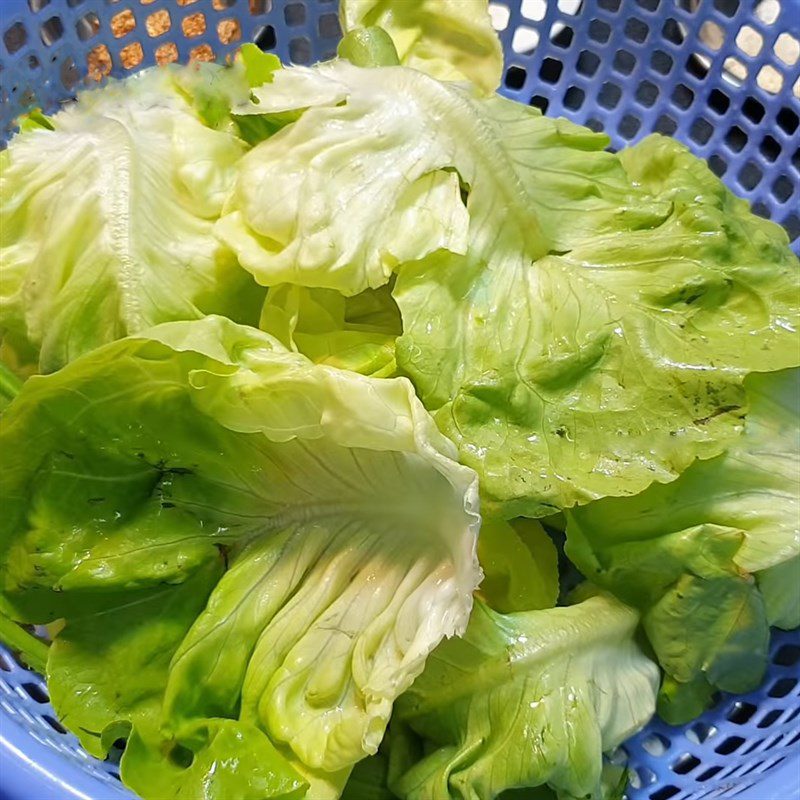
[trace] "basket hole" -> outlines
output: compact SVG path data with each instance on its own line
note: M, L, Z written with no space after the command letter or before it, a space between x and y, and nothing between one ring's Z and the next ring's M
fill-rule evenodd
M541 95L535 95L530 98L529 105L538 109L544 114L547 110L549 106L549 100Z
M530 53L535 49L539 42L539 33L535 29L524 26L519 26L515 31L512 40L512 50L517 53L521 54Z
M618 132L624 139L629 140L633 139L637 134L641 128L641 124L640 120L629 114L627 114L622 117L618 126Z
M659 95L659 88L649 80L644 80L638 85L635 96L636 101L640 104L648 108L653 106L657 100Z
M800 714L800 705L789 712L784 721L787 724L795 720Z
M558 60L551 58L545 58L542 63L539 73L540 80L550 84L555 84L558 82L563 71L563 64Z
M771 193L779 203L784 203L788 201L794 192L794 187L791 181L784 175L780 175L774 182L771 189Z
M631 53L625 50L617 50L613 62L613 68L621 74L628 75L633 72L636 65L636 57Z
M550 40L553 45L562 49L569 49L574 39L574 31L570 26L566 26L561 23L556 23L551 27L550 36Z
M776 56L784 63L789 66L792 66L800 60L800 41L786 32L780 34L775 43L773 49Z
M776 94L782 90L783 86L784 78L782 73L772 65L767 64L760 69L757 76L757 83L763 89L771 93Z
M670 740L658 733L654 733L647 736L642 743L642 748L648 753L653 756L660 757L668 750L671 745Z
M669 800L679 793L679 790L676 786L668 785L658 789L650 795L650 800Z
M30 9L33 13L37 13L50 4L50 0L28 0L28 5Z
M292 26L304 25L306 21L306 10L304 5L300 3L289 3L284 9L284 18L287 25Z
M596 118L592 117L587 120L585 124L591 130L596 133L602 132L604 130L604 126L602 122Z
M506 72L505 79L505 85L512 90L518 90L523 87L527 76L526 70L517 66L510 66Z
M330 13L321 16L318 23L318 31L321 38L328 39L338 38L342 35L337 14Z
M32 682L28 682L21 684L21 687L29 697L39 704L47 704L50 699L44 687Z
M181 27L184 35L188 38L196 38L203 35L206 30L206 23L205 16L201 11L187 16L181 21Z
M745 701L736 701L727 715L727 719L735 724L744 725L750 720L757 709L754 705Z
M709 780L718 774L722 770L722 766L713 766L706 769L695 777L698 782L704 782Z
M592 77L598 69L600 64L600 58L594 53L584 49L579 55L576 65L577 72L587 77Z
M635 17L631 17L627 21L624 27L624 32L625 36L635 42L640 44L646 41L649 33L649 26L641 20Z
M689 131L689 135L692 140L698 144L705 145L710 139L713 134L713 127L704 117L698 117L692 124Z
M685 60L685 67L686 71L689 75L701 80L705 79L709 72L707 63L692 54Z
M592 20L589 26L588 33L589 37L593 40L600 43L605 43L609 40L611 33L611 27L605 22L601 20Z
M585 91L579 87L575 86L570 86L565 94L563 103L565 107L573 111L577 111L582 106L585 99Z
M714 0L714 7L723 15L730 18L734 17L739 8L740 0Z
M87 55L87 73L90 79L97 81L110 74L112 67L112 61L110 53L106 45L100 44L91 49Z
M771 216L769 208L761 201L755 201L751 207L752 212L756 215L769 220ZM778 711L776 716L780 716L780 712ZM770 715L766 715L764 719L765 719ZM760 722L758 727L762 727Z
M743 25L736 35L735 42L738 48L747 55L751 57L757 56L763 47L763 36L755 29L748 25Z
M580 10L581 4L580 0L557 0L557 8L563 13L572 16L574 16L578 14Z
M171 18L169 12L164 8L154 12L147 17L145 21L145 27L148 34L151 38L155 38L159 36L163 35L171 29Z
M27 32L22 23L18 22L8 28L3 35L4 44L9 54L14 54L26 44L27 40Z
M200 44L190 50L189 56L190 58L190 62L211 62L215 60L215 53L209 44Z
M619 9L621 5L622 0L599 0L598 4L599 8L600 8L611 13L616 13Z
M730 107L731 102L729 97L725 93L718 89L714 89L709 93L708 104L712 111L720 115L724 115Z
M605 82L602 86L601 90L598 96L598 104L604 108L610 110L615 108L621 98L622 93L620 87L610 82Z
M53 730L61 734L66 734L67 732L65 728L53 717L49 715L43 715L42 718Z
M756 9L756 15L764 24L771 25L776 21L780 13L780 4L779 0L766 0L766 1L758 3Z
M744 130L735 124L727 132L724 140L727 148L733 152L737 153L744 149L748 141L748 137Z
M795 732L790 738L785 741L784 746L786 747L790 747L796 744L800 739L800 732Z
M510 11L508 7L495 3L491 3L489 6L489 12L493 28L497 31L502 31L507 28L510 18Z
M28 65L31 70L38 69L41 64L39 60L35 55L32 54L28 56Z
M142 45L138 42L132 42L121 49L119 55L122 66L127 70L133 69L143 62L144 55Z
M75 62L72 57L66 57L62 63L59 70L59 77L64 88L68 91L72 91L79 82L80 75Z
M226 18L218 22L217 27L217 34L221 43L225 45L239 41L242 35L239 21L234 18Z
M662 114L656 121L654 128L655 132L661 133L668 136L672 135L677 129L677 123L673 118L668 115L664 115Z
M698 722L691 726L686 732L687 739L695 744L702 744L706 741L714 737L718 732L716 727L703 722Z
M779 698L785 697L794 689L798 682L795 678L782 678L775 683L770 689L768 693L770 697ZM789 184L790 191L786 198L791 195L791 184Z
M257 32L254 38L255 44L262 50L272 50L276 45L276 35L274 27L270 25L267 25Z
M787 644L780 647L773 658L773 663L780 666L792 667L800 661L800 646L791 644ZM767 136L764 141L770 138L773 144L778 147L778 152L780 152L780 148L772 137Z
M720 49L725 40L725 34L722 28L715 22L709 20L704 22L699 31L699 37L701 42L710 49L716 51Z
M674 65L674 60L671 55L662 50L656 49L651 56L650 65L652 70L662 75L668 75L671 71Z
M742 112L746 118L754 123L759 124L765 116L766 112L765 107L758 101L751 97L748 97L742 105Z
M790 240L793 241L800 237L800 215L793 213L783 220L783 227L787 230Z
M156 61L158 65L162 66L169 63L173 63L177 61L179 56L177 47L175 43L170 42L161 45L156 49L155 54Z
M520 9L522 16L529 20L540 21L544 18L547 8L547 4L546 0L523 0Z
M230 8L235 4L236 0L212 0L212 6L215 11L224 11Z
M784 132L790 136L794 134L800 124L800 118L797 113L796 113L787 107L783 107L776 117L776 121L778 125Z
M647 11L654 12L658 9L661 0L637 0L637 4L641 7Z
M76 7L80 5L85 1L83 0L67 0L67 3L68 7L72 8Z
M740 748L745 741L742 737L736 736L732 736L725 739L719 746L715 748L715 752L722 755L730 755Z
M668 42L677 45L681 45L684 40L683 34L680 27L674 18L668 18L662 27L661 34L662 38Z
M695 96L693 91L683 83L678 83L672 93L671 100L674 105L683 110L687 109L692 105Z
M700 765L701 761L694 755L687 753L681 756L672 763L671 768L673 772L683 775L690 772Z
M758 725L759 728L764 729L773 725L780 717L783 712L779 709L773 709L766 714L759 720Z
M268 13L272 8L272 0L249 0L249 10L251 15L262 15Z
M632 771L631 778L631 785L635 788L639 789L656 783L658 779L655 773L650 769L646 767L639 767Z
M298 64L306 64L310 62L311 58L311 43L307 37L298 37L291 40L289 44L289 55L292 62Z
M197 2L199 0L177 0L177 5L180 6L188 6L193 4Z
M748 160L739 172L738 177L738 182L745 190L750 191L754 189L760 182L763 176L763 172L755 162Z
M94 12L88 12L78 19L76 23L76 32L80 41L86 41L94 37L100 31L100 21L98 15Z
M115 38L123 38L136 28L136 21L132 12L128 8L113 16L110 22L112 33Z
M740 59L733 57L727 57L723 64L723 69L742 82L747 78L748 70L744 63Z
M722 178L727 171L728 167L727 163L723 158L716 154L714 154L709 157L708 161L709 167L718 178Z

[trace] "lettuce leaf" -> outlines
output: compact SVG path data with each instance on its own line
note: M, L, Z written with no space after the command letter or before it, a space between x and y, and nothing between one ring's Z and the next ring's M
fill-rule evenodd
M313 361L375 377L392 377L396 373L395 352L395 341L402 331L399 311L391 295L388 284L376 290L368 289L348 299L334 290L308 288L287 284L280 284L269 289L261 315L260 328L272 335L289 348L305 355Z
M235 77L233 70L206 64L204 68L154 69L94 91L81 93L77 102L50 118L50 129L41 127L18 134L5 152L0 187L0 259L4 268L0 297L0 334L17 354L22 366L33 361L41 372L50 372L97 346L164 321L196 318L208 313L221 313L239 321L255 322L264 294L215 236L212 229L235 178L235 166L246 146L231 130L208 127L201 118L202 107L208 107L211 95L223 95Z
M478 544L478 557L485 576L479 590L480 597L494 610L504 613L550 608L556 604L559 591L558 553L554 544L539 522L528 519L517 519L510 523L496 519L483 520Z
M537 517L607 496L635 495L652 483L671 482L697 458L717 456L740 431L745 402L742 380L747 372L795 366L799 355L796 340L800 270L781 228L754 217L709 171L678 144L655 136L617 157L601 151L606 140L550 120L532 120L518 131L536 165L529 178L536 191L549 191L554 207L569 206L560 223L541 214L546 233L559 224L560 249L534 261L521 258L516 247L503 248L507 227L498 219L491 227L498 240L489 257L465 259L438 254L400 268L394 294L403 315L404 333L397 343L397 366L411 377L426 407L433 411L441 430L458 445L462 461L478 471L488 510ZM662 177L657 201L669 207L663 218L625 220L631 206L644 212L654 201L642 191L650 186L640 173L645 162ZM587 196L606 210L587 210L575 225L569 217Z
M444 642L431 657L423 673L398 703L397 715L431 743L427 754L391 786L405 800L444 800L448 798L494 798L507 789L548 784L563 797L602 797L602 752L610 750L646 723L654 711L658 670L633 641L638 619L636 612L607 596L594 596L575 606L501 616L477 601L465 637Z
M492 27L486 0L426 0L410 3L404 0L342 0L338 9L342 30L347 33L360 27L377 26L384 29L394 42L401 64L424 72L442 80L470 80L486 92L491 93L500 85L503 68L503 51L500 41Z
M618 155L606 152L607 138L561 120L545 119L531 109L401 67L359 68L342 61L314 67L284 69L240 113L303 111L299 119L248 153L218 232L260 283L332 288L349 295L384 284L397 272L393 294L403 317L403 333L396 344L396 359L443 432L457 444L461 460L479 473L487 510L501 516L541 516L607 496L627 496L674 479L697 458L714 458L740 433L745 401L742 381L747 373L796 366L800 270L781 228L757 217L681 145L656 136Z
M791 623L797 613L790 610L797 593L789 590L792 571L800 553L800 410L800 370L789 370L750 376L745 383L750 404L743 435L721 456L693 464L674 483L653 486L634 498L608 498L569 513L567 554L587 577L643 611L643 625L664 670L673 682L663 695L662 712L677 723L703 708L693 697L700 688L707 694L715 687L738 693L756 688L763 675L767 657L768 623ZM783 589L770 589L766 607L762 580L754 581L752 574L766 575L766 585L777 578ZM681 709L681 683L686 685L686 709Z
M145 797L183 796L205 780L224 748L246 748L232 782L268 751L276 764L274 791L293 791L306 782L326 784L335 797L354 762L376 751L396 698L422 669L427 655L443 637L463 632L480 575L475 553L478 523L475 473L453 461L453 446L442 437L404 379L376 380L312 363L265 334L214 316L199 321L169 323L93 351L52 375L31 378L5 413L0 445L7 455L0 485L6 505L0 525L0 606L16 620L45 623L63 617L67 623L55 641L48 668L56 711L90 750L101 755L113 739L132 728L137 738L128 775L155 759L153 780L142 778L134 787ZM184 780L173 770L175 759L184 767Z

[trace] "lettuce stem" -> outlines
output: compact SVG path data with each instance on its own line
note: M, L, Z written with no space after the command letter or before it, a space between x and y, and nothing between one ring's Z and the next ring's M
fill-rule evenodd
M19 653L24 663L40 674L45 673L49 650L48 645L5 616L0 613L0 641L14 651Z
M22 385L22 381L4 364L0 361L0 409L5 408L17 395Z

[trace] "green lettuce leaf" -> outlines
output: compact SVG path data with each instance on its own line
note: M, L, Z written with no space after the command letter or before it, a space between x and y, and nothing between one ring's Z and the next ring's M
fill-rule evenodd
M246 147L230 130L216 130L203 123L194 101L205 107L212 101L199 99L204 90L209 97L228 84L234 71L207 64L205 69L156 69L81 95L76 103L49 118L50 128L39 127L18 134L6 150L0 183L0 259L4 271L0 300L0 334L23 362L34 361L41 372L50 372L95 347L160 322L196 318L208 313L222 313L236 320L255 322L264 294L212 232L235 178L235 165ZM194 96L182 84L191 85Z
M495 798L505 789L550 785L563 797L602 797L602 752L612 749L645 724L654 711L658 670L633 641L639 615L609 596L594 596L575 606L500 616L478 601L464 638L446 642L433 653L424 671L398 703L397 715L433 745L426 756L391 786L405 800L444 800L448 798Z
M557 603L559 591L558 553L552 540L537 521L528 519L518 519L510 523L500 520L492 519L483 521L478 542L478 556L484 575L479 591L482 598L491 608L502 613L551 608Z
M241 743L247 752L231 781L268 750L281 755L280 787L312 783L314 797L337 796L353 763L376 751L395 701L422 669L427 655L442 638L464 631L480 574L476 559L477 491L475 474L453 461L454 447L439 433L405 379L376 380L312 363L266 334L213 316L198 321L169 323L93 351L50 376L30 378L5 413L0 446L7 455L0 480L5 506L0 526L0 607L16 620L45 623L63 617L67 624L55 641L48 669L57 710L95 754L131 727L138 732L136 764L188 749L186 781L199 781L225 748ZM170 764L158 763L158 777L135 787L144 797L185 796Z
M531 263L514 247L504 247L507 228L499 219L490 226L498 241L490 255L464 259L438 254L400 269L394 294L403 315L404 333L397 343L397 365L413 380L425 405L434 412L441 430L458 445L462 461L478 471L488 506L509 515L541 516L605 496L635 495L653 482L670 482L695 459L715 456L739 433L745 400L741 380L748 371L778 369L797 364L796 331L800 270L781 229L754 216L700 163L678 144L655 136L617 157L604 152L605 139L551 120L532 120L518 128L539 190L550 195L554 209L565 204L559 249ZM644 190L652 187L632 166L647 163L663 177L658 196L668 213L637 221L625 216L633 208L656 210ZM573 226L569 216L588 195L598 207ZM547 234L559 223L540 214Z
M377 377L391 377L396 373L395 342L402 331L399 311L391 295L388 284L376 290L368 289L348 299L335 290L307 288L288 284L280 284L269 289L261 315L260 328L275 337L288 348L304 354L314 362Z
M487 0L423 0L413 3L401 0L342 0L338 11L342 30L348 32L359 28L377 26L384 29L394 42L401 64L431 75L442 80L470 80L486 92L492 92L500 85L503 69L503 49L489 17Z
M315 67L283 69L240 114L306 109L299 120L248 153L217 231L261 284L287 283L336 289L348 295L383 284L397 271L393 294L404 318L395 358L446 435L458 445L461 460L478 471L487 510L502 516L542 516L605 496L633 496L654 482L669 483L697 458L716 457L740 432L745 400L742 382L747 373L796 366L800 270L781 228L757 217L682 146L657 136L619 155L606 152L608 138L497 97L482 98L465 86L441 82L404 67L359 68L343 61Z
M782 563L766 569L757 574L758 585L764 600L767 617L770 624L786 630L791 630L800 626L800 557L795 557Z
M633 498L609 498L569 512L567 554L587 577L643 611L643 624L662 666L674 683L664 695L663 711L674 721L682 721L702 707L703 703L692 699L698 690L709 696L714 686L738 693L755 688L763 676L767 655L768 623L789 622L797 615L789 611L797 592L770 591L768 606L752 576L768 569L773 576L790 575L800 552L800 370L789 370L749 376L745 383L750 405L743 433L722 456L692 464L674 483L655 485ZM680 684L686 684L686 710L681 711Z

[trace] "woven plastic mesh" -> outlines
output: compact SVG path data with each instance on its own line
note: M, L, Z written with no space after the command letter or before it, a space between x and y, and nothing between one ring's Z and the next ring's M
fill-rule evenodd
M751 201L756 212L783 224L800 253L800 0L526 0L491 3L491 13L507 53L502 93L610 134L613 147L622 147L655 130L676 136L704 158L735 192ZM15 116L35 105L50 113L82 87L111 76L122 77L151 64L194 59L225 59L244 41L254 40L286 61L309 63L332 56L340 34L333 0L0 0L0 134L10 136ZM739 797L748 800L777 800L800 795L800 633L774 631L770 667L762 688L744 697L722 696L714 708L690 725L677 729L655 720L615 756L627 756L632 776L628 800L678 800ZM42 678L21 667L9 652L0 648L0 796L22 800L78 796L95 800L131 796L120 784L114 759L102 763L86 755L55 719Z

